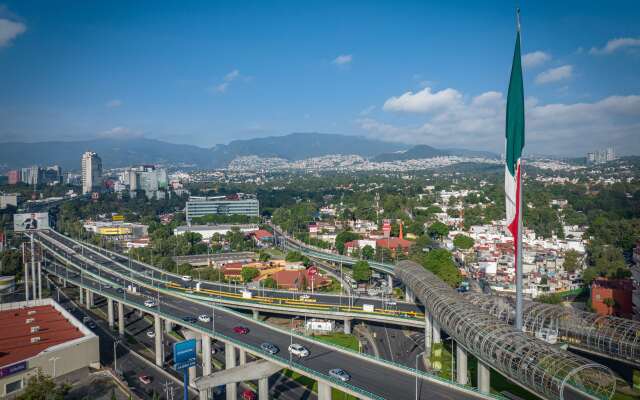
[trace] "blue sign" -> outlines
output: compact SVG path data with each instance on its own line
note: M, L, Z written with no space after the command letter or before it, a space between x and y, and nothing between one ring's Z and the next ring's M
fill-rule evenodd
M174 343L173 349L174 361L174 368L177 370L181 370L186 369L192 367L196 365L197 352L196 351L196 341L197 340L193 339L183 341Z
M27 363L28 362L24 361L19 363L11 365L6 367L0 368L0 378L18 373L27 369Z

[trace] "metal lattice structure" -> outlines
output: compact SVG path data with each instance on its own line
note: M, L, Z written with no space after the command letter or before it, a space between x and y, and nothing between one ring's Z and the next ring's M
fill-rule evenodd
M601 316L594 313L584 312L561 306L527 301L524 305L524 328L528 333L540 337L542 333L553 332L559 340L575 348L640 365L640 322L611 316ZM503 297L469 293L464 296L477 306L507 323L511 323L515 317L515 300L511 297Z
M576 355L561 350L521 332L472 303L433 274L415 262L409 261L401 261L395 267L395 273L425 306L427 313L461 346L483 363L545 399L563 399L590 398L609 399L615 392L615 378L608 368Z

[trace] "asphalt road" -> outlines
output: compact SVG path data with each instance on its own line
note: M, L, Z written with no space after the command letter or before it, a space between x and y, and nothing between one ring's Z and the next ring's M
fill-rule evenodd
M314 341L290 336L275 329L241 317L222 308L217 307L215 313L215 333L230 337L256 349L264 342L269 341L282 349L280 355L281 361L290 363L297 368L309 369L326 376L328 370L337 367L343 368L351 374L350 385L383 398L403 400L416 399L416 394L413 389L417 378L412 374L396 370L377 363L332 350ZM142 288L139 294L134 295L118 292L115 287L102 288L105 293L114 299L125 299L145 309L143 304L146 299L159 299L159 306L149 311L160 311L179 321L184 317L196 317L202 314L212 315L211 307L187 299ZM88 264L76 254L67 254L66 258L78 265L118 285L131 283L124 270L107 257L99 257L99 264L104 265L100 269L94 265ZM461 391L439 383L421 378L417 397L422 399L446 399L477 398L475 393ZM97 291L101 291L101 285L93 279L74 273L67 275L70 268L55 267L48 265L47 269L74 282L78 282ZM310 350L311 355L303 359L293 359L284 352L292 340L302 344ZM210 330L211 323L204 324L199 322L192 324L185 322L180 324L187 327L194 326L202 330ZM232 329L237 326L249 327L249 335L236 335ZM58 249L59 254L65 254L65 249Z

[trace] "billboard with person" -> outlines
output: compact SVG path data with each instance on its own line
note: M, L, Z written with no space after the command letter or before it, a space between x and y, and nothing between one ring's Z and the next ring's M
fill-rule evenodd
M50 229L49 218L49 214L45 212L46 213L23 213L14 215L14 232L21 232L31 230L35 230Z

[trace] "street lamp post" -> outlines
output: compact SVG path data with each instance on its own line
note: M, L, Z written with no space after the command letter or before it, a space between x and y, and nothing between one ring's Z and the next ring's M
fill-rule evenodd
M416 371L417 373L419 371L419 367L418 362L419 357L425 354L425 351L422 351L422 352L416 355L415 363L416 367ZM415 399L418 400L419 397L418 392L418 374L416 373L415 386Z

